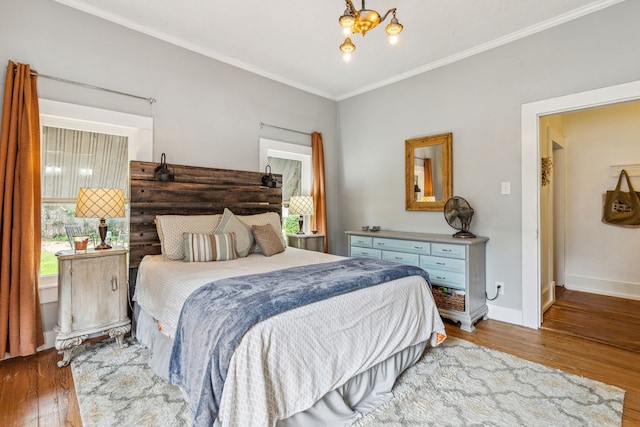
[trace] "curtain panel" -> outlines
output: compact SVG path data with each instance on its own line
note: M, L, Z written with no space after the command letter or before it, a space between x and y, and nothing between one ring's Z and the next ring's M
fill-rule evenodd
M36 79L28 64L16 64L9 60L7 69L0 136L0 202L0 359L8 352L11 356L24 356L34 354L44 341L38 290L40 265L41 235L40 125Z
M324 253L328 252L327 218L326 209L325 179L324 156L322 134L318 132L313 132L311 136L312 138L312 164L313 174L312 195L314 203L315 213L311 220L312 228L325 235L324 244Z
M424 159L424 196L433 196L433 181L432 176L433 178L432 165L432 158Z

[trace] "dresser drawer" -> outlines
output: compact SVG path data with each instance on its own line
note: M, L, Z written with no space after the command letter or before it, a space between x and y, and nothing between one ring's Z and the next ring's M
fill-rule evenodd
M381 259L382 254L380 250L370 248L351 246L350 251L350 256L353 257L370 258L377 259Z
M438 243L431 243L431 255L462 259L466 259L466 253L464 245L458 245Z
M353 246L363 247L370 248L372 247L373 238L371 237L353 235L351 236L350 237L350 245Z
M431 283L435 285L447 286L463 290L466 289L465 274L456 273L454 272L436 269L430 268L432 269L427 269Z
M373 239L373 247L379 249L397 251L428 255L430 252L430 243L428 242L405 240L382 238L377 237Z
M419 255L415 254L404 253L398 252L388 251L384 250L386 251L382 251L382 259L401 263L415 266L419 266Z
M450 258L440 257L425 255L420 255L420 267L428 271L432 269L451 271L456 273L465 274L466 270L466 261L463 259L454 259Z

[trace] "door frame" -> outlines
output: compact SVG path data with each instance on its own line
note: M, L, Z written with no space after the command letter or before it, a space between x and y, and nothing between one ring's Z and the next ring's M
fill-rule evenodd
M521 114L522 147L521 162L522 184L522 229L522 325L536 329L540 327L542 320L540 289L540 242L539 238L540 224L540 187L539 182L540 158L539 119L543 116L597 107L640 99L640 80L622 84L529 103L522 105Z
M555 285L565 286L565 264L566 230L566 186L567 178L566 174L567 168L567 150L565 136L550 128L550 141L552 146L553 160L552 184L553 188L553 231L553 250L554 254L553 265L553 276ZM554 302L555 300L555 289L554 291Z

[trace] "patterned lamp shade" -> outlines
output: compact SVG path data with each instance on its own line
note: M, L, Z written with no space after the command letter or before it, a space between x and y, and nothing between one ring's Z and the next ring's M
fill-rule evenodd
M289 214L294 215L314 215L314 207L313 198L310 196L293 196L290 198L289 211L288 209Z
M79 218L112 218L125 217L124 194L122 189L99 188L80 188L78 195L75 216Z

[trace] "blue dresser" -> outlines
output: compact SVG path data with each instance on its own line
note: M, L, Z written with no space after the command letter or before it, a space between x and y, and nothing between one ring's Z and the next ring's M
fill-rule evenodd
M421 233L386 231L371 232L347 231L349 242L349 256L383 259L421 267L428 272L432 285L432 292L441 316L460 323L461 329L470 332L475 329L474 324L481 318L486 318L488 309L486 303L485 245L489 238L481 237L466 239L455 238L449 235Z

